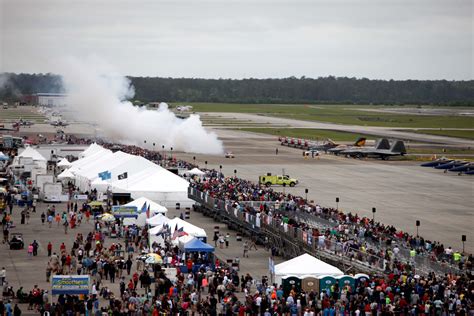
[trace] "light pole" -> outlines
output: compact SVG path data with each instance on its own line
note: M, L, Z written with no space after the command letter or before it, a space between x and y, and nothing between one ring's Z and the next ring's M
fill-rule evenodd
M308 189L306 187L305 192L305 197L306 203L308 200L308 196L307 198L308 193Z
M237 171L238 170L234 169L234 177L236 177Z
M417 238L419 236L419 232L420 220L416 220L416 232Z
M153 151L155 152L155 143L154 142L152 143L153 147Z
M372 209L373 218L372 219L373 223L375 223L375 217L376 209L374 206Z
M219 166L220 172L222 175L222 165Z
M196 157L197 156L193 156L193 163L195 166Z
M208 162L206 159L205 163L205 167L207 170L207 166Z
M339 197L336 197L336 210L338 210L338 206L340 199L339 201Z
M173 158L172 155L173 147L171 147L170 150L170 160L174 159Z

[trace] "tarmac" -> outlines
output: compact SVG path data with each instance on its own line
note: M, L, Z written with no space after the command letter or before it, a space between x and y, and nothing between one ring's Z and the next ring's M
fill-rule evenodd
M221 165L225 176L233 176L237 170L237 176L256 182L259 176L269 172L273 174L287 174L301 182L294 188L275 187L275 189L303 196L308 188L308 199L323 206L338 207L344 211L371 217L375 214L375 219L385 224L392 225L408 233L416 234L415 220L420 220L419 234L425 238L442 242L446 247L451 246L456 249L462 249L461 235L466 235L465 251L474 252L474 233L472 229L474 221L474 177L450 172L445 173L441 170L420 167L418 162L393 160L385 161L373 159L355 159L322 154L320 158L303 159L302 150L281 146L275 137L246 132L225 130L214 130L224 142L225 150L233 152L236 157L224 159L223 156L187 154L183 153L174 154L177 158L192 161L196 156L196 163L203 168L207 167L219 170ZM340 202L336 206L335 198L339 196ZM372 207L376 207L376 214L372 213Z

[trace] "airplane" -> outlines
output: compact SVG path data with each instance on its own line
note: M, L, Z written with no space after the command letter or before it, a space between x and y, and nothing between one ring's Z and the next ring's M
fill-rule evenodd
M374 147L353 147L349 149L342 151L338 154L345 155L348 157L356 157L360 158L365 156L370 153L372 153L379 150L389 150L390 148L390 144L388 140L389 139L383 138L379 139Z
M327 153L329 149L335 148L336 147L340 145L340 144L335 143L335 142L328 138L327 140L320 144L316 144L316 145L310 147L311 150L314 150L323 151Z
M327 152L337 155L341 152L345 150L350 149L354 147L360 147L364 146L366 142L366 138L362 137L358 139L357 139L355 143L351 146L345 145L339 145L335 147L328 149Z
M53 126L62 126L64 127L69 125L70 124L64 121L58 120L56 121L55 121L49 123Z
M449 169L448 170L452 172L458 172L458 175L461 175L463 171L464 172L474 171L474 163L467 163L458 167L456 167Z
M27 126L31 126L34 125L34 122L26 120L23 120L21 117L18 121L13 123L13 127Z
M389 157L398 156L402 156L406 154L407 152L403 141L399 140L397 140L392 143L390 149L380 149L370 150L364 153L367 157L371 157L380 158L383 160L387 160Z
M434 167L435 169L439 169L446 170L443 172L447 172L447 170L465 165L468 162L464 161L453 160L453 161L443 164Z
M454 159L449 159L445 157L444 157L437 159L433 161L427 162L420 165L423 167L434 167L454 161L452 160Z

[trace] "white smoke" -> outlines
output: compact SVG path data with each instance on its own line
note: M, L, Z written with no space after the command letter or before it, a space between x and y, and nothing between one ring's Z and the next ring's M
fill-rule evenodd
M69 59L62 63L59 71L62 77L64 86L68 95L67 105L79 119L99 125L102 132L107 139L117 142L133 144L143 146L145 139L149 148L153 142L158 150L164 145L168 148L173 147L173 150L188 152L208 154L221 154L223 150L222 142L218 139L216 134L206 131L198 115L191 115L186 119L177 118L175 114L169 110L166 103L160 104L159 110L150 110L133 106L127 99L133 97L134 90L128 79L122 76L111 67L96 58L89 58L83 62L76 59Z

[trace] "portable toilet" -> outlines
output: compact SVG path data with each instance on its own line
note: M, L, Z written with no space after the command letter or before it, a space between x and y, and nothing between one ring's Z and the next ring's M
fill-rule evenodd
M337 279L335 277L331 276L321 276L319 279L320 289L321 293L322 291L326 291L329 289L330 292L332 287L332 286L336 284L337 283Z
M359 284L364 284L370 280L370 278L367 274L359 273L354 276L355 282L355 284L358 288Z
M302 285L301 279L298 278L294 276L288 276L282 278L282 284L283 290L285 295L288 295L293 288L296 292L300 292L301 290L301 283Z
M351 292L354 292L355 288L356 280L353 276L348 275L344 275L337 278L339 283L339 287L342 291L342 289L349 288Z
M303 277L302 280L302 284L301 286L302 290L308 293L312 291L315 293L319 293L320 284L319 283L319 279L316 278L312 276L307 276L309 277Z

